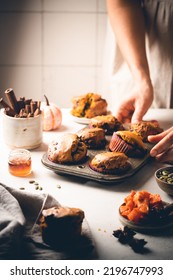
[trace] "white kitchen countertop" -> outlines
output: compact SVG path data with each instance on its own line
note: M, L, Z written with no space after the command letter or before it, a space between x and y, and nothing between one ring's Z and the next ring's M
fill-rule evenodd
M147 234L137 233L136 237L143 238L147 241L145 254L136 253L128 246L120 244L117 239L112 235L113 231L122 226L118 217L118 207L122 204L125 197L129 194L132 189L137 190L146 190L152 193L159 193L164 201L173 202L173 197L166 194L159 188L154 178L154 171L164 165L154 161L149 162L134 175L124 182L108 185L75 177L61 176L44 167L41 162L41 158L47 150L47 146L52 140L56 140L61 134L69 132L75 133L85 125L74 122L71 117L68 109L62 109L63 115L63 120L61 128L59 130L43 133L43 143L38 149L31 150L32 162L32 173L27 177L16 177L11 175L8 171L8 154L11 149L4 144L2 131L1 129L0 144L0 182L12 187L17 188L23 187L28 191L36 193L41 191L35 190L35 186L29 183L30 180L35 180L43 188L42 192L47 192L51 194L63 205L74 207L78 207L84 210L95 243L98 259L106 260L141 259L161 259L165 260L169 259L173 259L173 228L157 234ZM161 127L165 129L173 125L173 109L150 109L144 118L149 120L154 119L159 121ZM0 124L2 129L2 121Z

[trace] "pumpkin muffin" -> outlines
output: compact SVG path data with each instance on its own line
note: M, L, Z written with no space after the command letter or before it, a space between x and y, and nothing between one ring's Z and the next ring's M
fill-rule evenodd
M134 133L130 131L127 131L123 130L125 131L120 131L114 132L110 141L109 146L110 151L123 152L128 156L135 157L140 157L144 156L147 150L142 140L139 136Z
M79 96L74 97L72 100L73 107L71 111L71 114L77 117L81 117L90 118L100 115L106 115L107 113L107 101L101 97L101 95L93 93L87 93L87 94Z
M92 170L105 174L119 174L123 172L124 172L130 168L130 164L128 160L128 156L121 152L103 152L96 155L95 156L90 162L89 165Z
M147 142L147 139L149 135L155 135L160 133L164 131L163 130L162 127L161 129L158 122L156 121L140 121L140 122L132 124L131 123L130 131L134 132L135 133L141 137L144 142Z
M46 209L43 210L40 218L38 223L41 228L43 241L51 246L55 248L62 248L72 246L74 242L75 242L80 238L82 230L82 224L85 214L84 216L84 211L78 208L63 207L59 206L54 206L54 207Z
M84 142L81 141L77 134L68 133L68 134L63 135L57 142L53 142L49 145L48 150L48 159L53 162L63 164L73 163L77 163L85 159L85 158L87 154L87 148Z
M103 148L106 144L105 131L103 129L99 128L86 128L78 132L78 135L82 142L84 142L86 144L87 148L92 149L96 149Z
M94 117L90 120L89 127L96 128L101 128L105 130L105 134L108 135L112 135L114 131L123 130L124 130L124 128L121 122L119 122L117 118L114 116L110 114L109 115L105 115L99 116Z

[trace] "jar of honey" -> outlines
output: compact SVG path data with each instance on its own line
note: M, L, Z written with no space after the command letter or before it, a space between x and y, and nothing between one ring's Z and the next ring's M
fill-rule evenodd
M31 172L31 154L28 150L24 149L14 149L9 153L8 162L8 168L10 173L15 176L26 176L30 174Z

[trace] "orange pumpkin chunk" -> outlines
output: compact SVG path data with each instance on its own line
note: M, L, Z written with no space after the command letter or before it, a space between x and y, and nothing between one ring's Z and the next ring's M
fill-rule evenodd
M133 190L132 190L130 194L126 197L125 196L124 202L120 207L120 214L125 217L129 220L134 222L137 223L141 221L142 219L146 218L152 209L152 208L156 207L159 209L161 209L163 207L163 203L159 194L152 194L144 190L142 191L137 192Z

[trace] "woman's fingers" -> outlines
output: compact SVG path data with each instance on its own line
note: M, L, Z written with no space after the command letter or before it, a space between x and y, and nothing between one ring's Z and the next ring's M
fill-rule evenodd
M171 132L173 131L173 127L170 128L156 135L152 135L148 136L148 141L152 143L157 143L158 142L167 135Z
M157 156L159 154L166 153L171 147L173 143L173 130L171 130L168 134L161 139L151 150L150 153L151 156ZM159 134L160 135L163 133Z
M167 152L157 155L156 158L157 160L164 163L173 164L173 147L171 147Z

